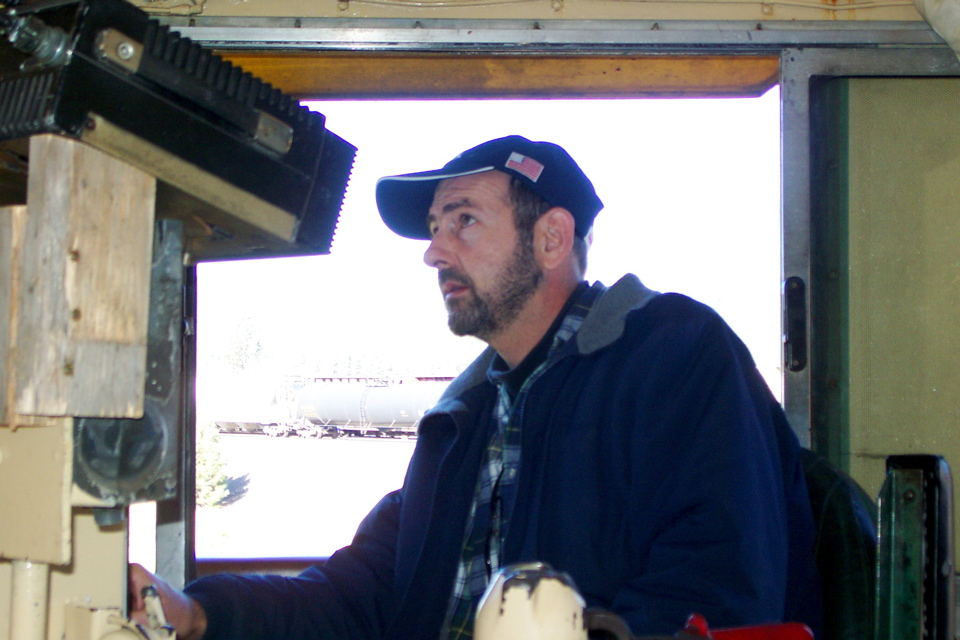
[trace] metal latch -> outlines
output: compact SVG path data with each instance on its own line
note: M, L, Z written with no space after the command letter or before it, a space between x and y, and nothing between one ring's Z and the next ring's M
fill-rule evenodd
M783 323L784 331L783 350L784 364L789 371L798 372L803 370L807 364L807 314L806 289L805 282L800 278L795 276L789 278L785 281L783 294L784 302L784 316Z

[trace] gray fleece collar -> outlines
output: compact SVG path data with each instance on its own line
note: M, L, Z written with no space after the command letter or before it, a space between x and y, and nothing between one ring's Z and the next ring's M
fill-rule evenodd
M622 335L628 313L641 308L659 294L643 285L637 276L628 273L611 287L606 289L596 301L584 321L576 336L577 345L581 354L589 354L614 342ZM604 287L598 281L593 287Z
M627 315L632 311L641 308L660 293L646 288L636 275L627 274L609 288L597 281L591 286L602 290L576 335L576 342L579 354L584 355L592 353L616 341L623 333ZM497 352L488 346L448 387L441 397L436 408L453 409L446 403L456 399L465 391L486 380L486 373Z

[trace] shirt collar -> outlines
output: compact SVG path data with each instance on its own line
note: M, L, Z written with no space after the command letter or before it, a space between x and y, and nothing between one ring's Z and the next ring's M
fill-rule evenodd
M493 359L488 370L488 379L496 385L505 384L511 396L515 397L526 380L540 365L546 361L554 347L560 342L565 342L572 337L588 312L592 303L584 305L582 298L589 297L584 295L590 288L587 282L583 281L574 290L548 330L530 353L514 369L509 369L507 364L498 354Z

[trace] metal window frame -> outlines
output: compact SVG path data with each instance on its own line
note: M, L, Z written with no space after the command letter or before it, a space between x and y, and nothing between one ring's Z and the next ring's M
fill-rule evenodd
M342 51L536 53L568 52L574 55L588 55L593 52L654 53L772 53L788 48L823 47L940 46L944 43L923 21L878 21L780 21L758 22L733 21L581 20L374 19L286 18L168 17L159 19L190 39L220 49L252 49L262 51Z
M819 283L813 278L811 254L812 244L811 230L815 221L812 201L815 188L812 172L814 133L811 129L811 84L819 80L847 77L947 77L960 75L960 60L946 47L905 47L784 49L781 54L781 172L781 219L782 237L791 239L790 243L782 242L782 281L794 276L802 278L807 283L808 301L816 296ZM811 377L812 358L808 358L809 365L799 372L783 371L784 407L792 425L804 445L810 446L817 403ZM808 349L823 337L807 304Z

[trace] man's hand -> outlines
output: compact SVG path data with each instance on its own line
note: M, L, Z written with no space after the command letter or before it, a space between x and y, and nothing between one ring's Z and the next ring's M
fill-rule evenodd
M134 621L145 626L149 626L148 615L142 593L143 587L154 586L159 596L167 623L175 628L179 640L201 640L207 625L205 612L197 602L185 594L176 590L164 581L148 571L139 564L130 564L128 576L130 596L129 605L129 617Z

